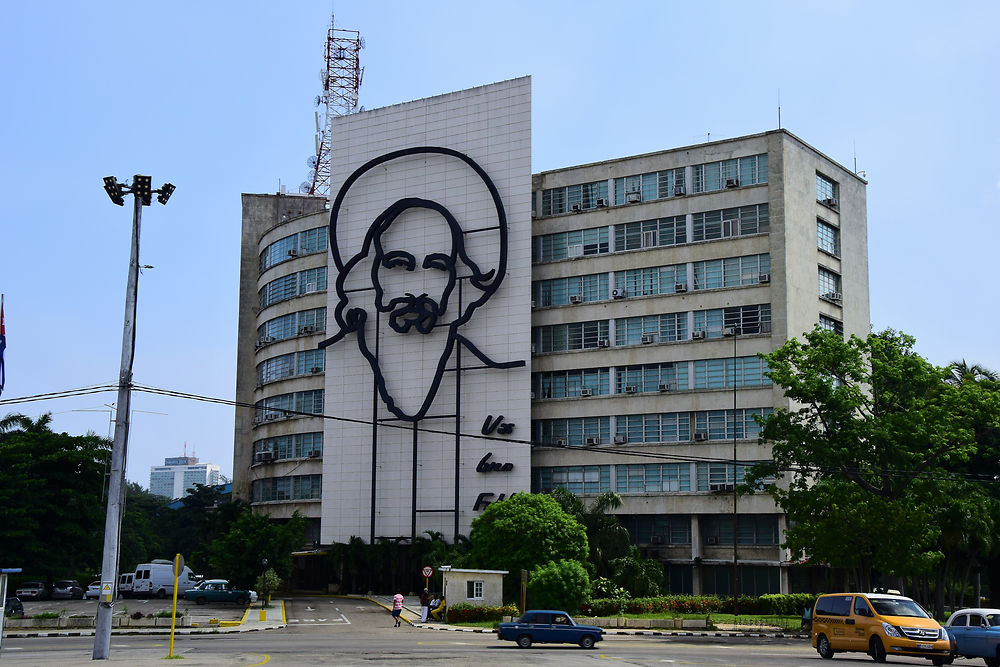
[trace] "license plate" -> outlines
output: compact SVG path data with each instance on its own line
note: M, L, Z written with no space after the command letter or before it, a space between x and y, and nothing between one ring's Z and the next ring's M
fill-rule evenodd
M933 648L933 644L919 643L918 642L917 647L920 650L932 650Z

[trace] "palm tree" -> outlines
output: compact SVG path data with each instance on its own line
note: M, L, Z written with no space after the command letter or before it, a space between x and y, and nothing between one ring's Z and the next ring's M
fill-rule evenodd
M11 413L0 420L0 434L19 432L37 434L51 431L49 425L52 421L52 417L51 413L46 413L40 416L37 420L33 420L25 415L17 413Z
M960 386L969 382L979 382L985 380L997 382L996 381L1000 380L1000 375L995 371L989 369L979 364L968 364L964 358L960 361L953 361L947 368L950 374L945 381L955 386Z

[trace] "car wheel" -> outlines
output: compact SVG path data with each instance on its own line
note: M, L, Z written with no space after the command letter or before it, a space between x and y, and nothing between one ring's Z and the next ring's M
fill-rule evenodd
M196 598L196 604L200 605L204 605L206 601L204 597L202 596Z
M869 654L875 663L886 663L886 652L882 641L877 637L872 637L869 646Z
M820 656L825 659L830 659L834 656L834 652L828 639L824 634L820 634L817 638L817 650Z
M241 596L241 597L237 599L237 604L243 606L241 605L246 605L249 601L248 597L246 596Z
M1000 657L995 657L991 658L984 658L985 664L989 667L1000 667Z
M595 638L591 635L585 635L580 639L579 644L583 649L592 649L595 644Z
M517 645L521 648L525 649L530 647L532 644L532 640L530 636L526 634L521 634L517 639Z
M164 599L166 596L166 591L163 589L159 589L156 594L157 599Z

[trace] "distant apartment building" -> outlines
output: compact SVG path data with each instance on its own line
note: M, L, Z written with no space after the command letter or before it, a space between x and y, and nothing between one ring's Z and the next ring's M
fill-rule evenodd
M196 484L211 486L219 484L220 480L220 468L217 464L205 463L200 463L197 457L182 456L165 458L163 466L152 466L150 470L150 480L149 489L150 493L173 499L182 497Z

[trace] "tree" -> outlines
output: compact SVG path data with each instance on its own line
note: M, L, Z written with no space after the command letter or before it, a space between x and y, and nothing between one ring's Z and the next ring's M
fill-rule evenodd
M627 553L610 561L614 582L629 591L633 597L652 597L660 593L664 575L663 566L659 561L642 557L638 547L631 544Z
M257 514L245 508L229 530L213 541L209 547L209 562L214 574L228 579L238 588L249 588L266 568L272 568L281 579L286 580L292 575L292 552L303 544L305 520L297 511L287 522L272 521L267 514Z
M914 338L892 330L848 339L816 327L803 342L793 339L767 356L770 377L794 403L790 410L778 410L763 422L762 438L772 443L773 462L754 467L746 480L750 485L772 475L789 479L787 488L777 484L773 493L792 524L786 534L788 547L834 565L857 570L859 586L866 586L871 569L898 575L925 572L942 557L938 548L941 528L934 519L936 479L957 469L976 451L975 424L989 412L988 401L971 387L946 384L947 373L913 352Z
M1000 380L1000 376L996 372L978 364L969 365L964 358L960 361L954 361L948 366L949 376L945 381L954 385L961 385L970 382L974 382L989 381L996 382Z
M532 608L567 610L570 614L574 614L588 597L590 586L589 578L583 565L575 560L558 560L537 566L529 573L528 588Z
M559 486L552 494L564 511L585 527L589 549L589 569L592 577L609 577L613 574L610 563L613 559L628 556L632 545L630 535L617 516L607 512L620 508L623 500L617 493L609 492L599 495L590 506L585 505L576 495Z
M0 524L0 561L48 579L94 573L99 569L105 516L102 488L111 442L92 433L80 437L50 431L51 415L45 414L34 421L24 415L12 414L0 420L0 503L4 517Z
M584 527L565 512L551 496L539 494L520 493L503 501L492 503L472 522L470 536L472 546L468 561L470 567L507 570L509 580L517 581L521 569L531 570L550 561L567 560L586 561L588 554L587 536Z
M167 508L167 501L164 497L149 493L136 483L129 483L126 487L126 501L122 518L119 560L119 570L123 572L128 571L139 563L148 562L154 558L164 558L177 553L188 554L182 551L169 552L164 545L166 518L173 511Z

